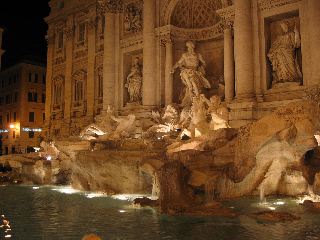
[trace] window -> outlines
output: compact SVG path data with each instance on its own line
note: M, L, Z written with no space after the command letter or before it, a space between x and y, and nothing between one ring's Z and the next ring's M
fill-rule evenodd
M13 119L14 117L14 122L16 122L17 116L16 112L14 112L14 116Z
M34 132L32 131L27 132L29 133L29 138L34 138Z
M29 112L29 122L34 122L35 121L35 117L34 112Z
M17 103L18 101L18 92L15 92L14 97L14 102Z
M8 112L6 116L7 123L11 122L10 121L10 114Z
M12 154L16 153L14 144L12 147Z
M63 33L61 30L58 34L58 44L57 42L58 49L62 49L63 47Z
M0 107L3 103L3 97L0 97Z
M45 120L45 113L42 114L43 118L43 123Z
M38 83L38 74L36 72L34 78L34 83Z
M2 115L0 115L0 124L3 124Z
M78 38L78 42L83 42L85 39L85 23L83 22L84 23L80 23L79 26Z
M42 103L45 103L45 98L46 100L45 95L45 94L42 94Z
M37 102L38 97L37 99L37 93L35 92L28 92L28 102Z
M32 73L29 73L29 82L32 82Z
M32 102L33 100L33 93L32 92L28 92L28 102Z
M9 95L6 95L6 104L10 104L11 102L11 95L7 94Z
M44 73L42 76L42 83L45 84L46 84L46 75Z
M12 132L12 137L15 138L16 136L15 131Z

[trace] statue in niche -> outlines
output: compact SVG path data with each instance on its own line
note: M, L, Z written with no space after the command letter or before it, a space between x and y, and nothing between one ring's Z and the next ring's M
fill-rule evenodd
M132 67L131 66L131 71L127 77L127 81L125 85L125 86L128 90L129 96L129 102L132 103L140 103L141 101L142 96L141 92L142 82L142 66L141 66L139 57L136 57L134 61L134 63Z
M268 57L272 65L273 71L273 85L277 83L294 82L300 82L301 84L302 78L302 74L299 66L297 60L296 49L300 47L301 42L300 41L300 35L296 26L293 31L290 30L287 22L283 21L280 24L283 34L277 37L277 39L273 42L268 54Z
M142 30L142 23L141 10L131 5L132 6L128 6L125 14L124 21L124 28L126 32L138 32Z
M181 103L182 106L191 106L193 98L199 96L202 92L203 88L211 88L209 81L205 77L205 70L206 64L201 54L195 52L195 44L191 41L186 41L187 52L183 54L178 62L174 66L171 72L173 74L178 67L179 67L181 71L180 75L182 81L186 88Z

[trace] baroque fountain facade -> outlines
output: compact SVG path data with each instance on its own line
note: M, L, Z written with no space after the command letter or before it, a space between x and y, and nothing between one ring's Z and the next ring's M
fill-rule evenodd
M168 213L187 212L191 209L202 209L205 203L218 199L255 195L281 194L293 196L320 191L318 171L320 167L317 138L319 137L320 71L317 65L320 60L320 30L314 27L319 22L320 2L316 0L149 0L90 0L72 1L51 0L51 14L46 19L49 26L48 35L48 46L46 124L43 135L47 142L42 142L40 154L0 159L14 168L14 173L27 181L38 183L71 183L75 189L101 191L109 194L124 193L152 194L158 197L162 211Z

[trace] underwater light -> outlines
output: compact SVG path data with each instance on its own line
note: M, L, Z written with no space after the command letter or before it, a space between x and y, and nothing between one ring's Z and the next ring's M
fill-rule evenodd
M268 207L269 209L273 211L277 209L274 207Z
M278 201L273 204L278 205L284 205L286 203L282 201Z
M37 189L39 189L39 187L31 187L36 190Z
M77 190L76 190L70 187L66 187L62 188L56 188L51 190L59 192L61 193L70 194L78 193L81 191Z
M103 197L107 195L103 193L89 193L85 195L87 196L85 197L92 199L90 198Z
M127 211L123 210L119 210L120 213L125 213Z
M46 157L46 160L51 161L52 157L50 155Z

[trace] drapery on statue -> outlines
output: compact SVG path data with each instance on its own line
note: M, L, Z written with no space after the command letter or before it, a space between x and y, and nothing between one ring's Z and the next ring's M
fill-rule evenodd
M141 97L142 78L142 67L140 63L140 59L137 57L136 56L133 66L132 65L131 70L130 74L127 77L127 81L125 85L125 86L128 90L130 100L129 98L129 101L131 103L140 103L141 101L142 95Z
M268 57L271 62L273 70L273 84L277 83L292 82L302 82L302 74L299 66L297 62L296 52L295 50L300 47L301 42L300 41L300 35L295 25L294 31L290 30L287 22L280 22L280 24L283 34L277 37L277 39L273 42L268 54Z
M181 106L190 106L192 102L193 97L198 97L202 92L203 88L211 88L209 81L205 77L205 68L206 64L201 54L195 52L195 44L191 41L186 41L187 53L183 53L180 59L174 66L171 72L172 75L179 66L181 71L180 75L183 83L186 87L184 96L181 102Z

